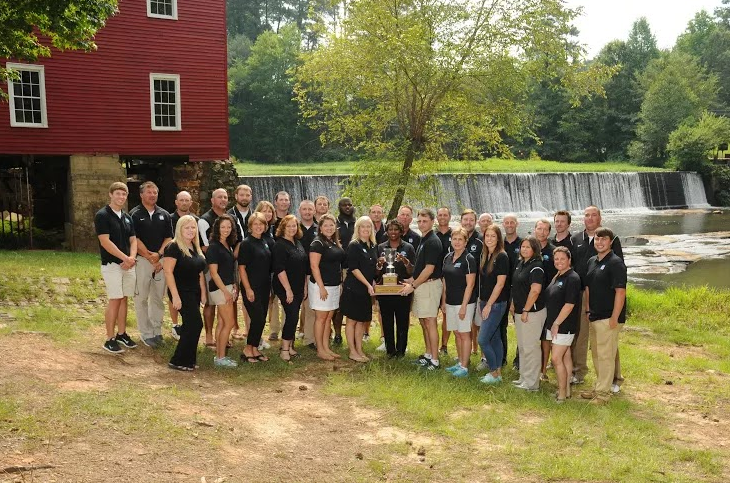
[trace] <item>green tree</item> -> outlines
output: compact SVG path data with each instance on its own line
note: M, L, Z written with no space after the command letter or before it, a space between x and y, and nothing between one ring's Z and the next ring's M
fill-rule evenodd
M280 30L279 34L269 31L262 33L250 49L250 53L245 60L234 61L229 68L229 100L232 125L230 129L230 145L232 154L238 158L272 162L295 161L308 157L308 149L318 146L315 135L309 127L300 123L298 107L294 98L292 74L298 67L301 43L301 35L295 24L289 24Z
M714 103L717 95L717 81L715 75L708 75L694 57L679 51L673 51L651 62L641 78L641 83L646 92L641 108L637 130L637 140L632 143L629 149L631 158L639 164L662 167L667 160L667 145L670 133L688 118L697 118Z
M730 119L705 112L698 120L692 119L682 124L670 134L667 149L671 164L679 170L694 171L707 174L710 168L710 156L717 153L718 145L730 141Z
M304 116L321 130L323 143L340 143L367 154L370 161L360 163L346 191L362 204L393 198L388 217L393 217L404 200L422 201L434 186L434 165L452 158L473 159L482 157L484 152L509 154L503 136L515 136L528 131L531 123L524 105L529 79L560 78L576 97L598 90L607 73L603 68L581 71L568 40L576 11L566 9L560 0L360 0L347 3L347 13L341 27L318 49L305 57L305 64L299 71L296 89Z
M689 23L684 33L680 35L677 41L676 48L699 59L700 64L709 72L716 74L719 88L718 101L718 108L726 110L730 108L730 25L724 20L725 16L724 11L727 8L715 10L716 17L711 16L704 10L697 13Z
M38 57L50 57L52 48L41 41L43 37L49 39L52 46L60 50L94 50L96 46L93 40L96 32L104 26L108 17L117 13L117 0L24 0L20 1L0 1L0 58L8 58L31 61L36 61ZM7 78L8 72L0 67L0 79Z

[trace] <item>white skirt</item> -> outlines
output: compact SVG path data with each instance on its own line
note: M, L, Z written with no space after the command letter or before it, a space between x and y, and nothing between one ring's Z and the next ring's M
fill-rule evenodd
M338 310L341 292L341 285L333 286L326 286L326 288L328 295L325 301L320 298L320 293L319 286L311 281L308 276L308 295L309 305L311 309L319 311L329 311Z

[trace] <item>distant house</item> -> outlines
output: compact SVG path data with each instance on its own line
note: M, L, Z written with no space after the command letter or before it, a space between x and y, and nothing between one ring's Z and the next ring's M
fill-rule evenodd
M20 71L20 80L7 82L8 102L0 102L0 171L18 173L18 168L26 168L33 199L33 215L37 225L65 229L67 241L76 249L96 246L92 221L94 211L108 201L107 188L112 181L130 179L130 204L135 201L134 183L150 178L161 186L161 205L170 208L177 188L175 167L185 163L228 159L227 61L225 0L119 0L119 13L108 21L95 40L99 50L92 52L60 52L53 49L52 56L31 63L0 59L0 64ZM0 207L0 211L13 211L12 207ZM4 200L13 197L5 193Z

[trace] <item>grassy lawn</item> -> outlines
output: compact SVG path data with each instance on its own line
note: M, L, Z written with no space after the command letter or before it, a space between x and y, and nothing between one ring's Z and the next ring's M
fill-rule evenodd
M424 348L417 322L411 326L408 358L394 362L375 351L379 334L374 324L366 350L374 359L367 365L322 363L306 348L294 365L283 364L270 349L270 363L243 365L229 372L213 369L211 349L199 348L200 370L188 380L164 368L176 344L170 339L156 351L143 348L118 358L104 355L99 348L103 301L97 255L44 252L0 252L0 360L22 358L24 333L42 334L48 341L42 352L32 346L33 368L0 371L0 441L8 441L7 449L36 454L61 436L65 448L104 438L111 431L132 440L130 455L173 455L164 447L193 448L198 458L191 466L213 461L215 467L232 467L236 445L244 445L244 452L262 450L268 473L260 481L302 481L301 472L275 469L273 463L290 461L287 444L330 455L336 446L334 474L306 473L312 481L497 481L729 481L730 433L726 419L730 411L730 292L703 288L671 289L663 293L629 289L629 320L621 336L621 361L626 384L607 406L595 407L575 397L562 406L554 404L555 376L536 393L521 392L508 383L486 388L475 375L457 380L443 372L420 373L411 362ZM236 414L244 414L241 424L249 427L261 418L272 437L254 445L233 421ZM76 366L85 368L74 380L44 379L49 357L72 374ZM407 435L391 441L366 439L382 433ZM306 458L296 465L299 471L320 471ZM85 481L84 477L59 474L57 480ZM276 432L289 420L292 424L286 436ZM511 368L505 369L506 382L518 376ZM510 356L514 353L514 332L510 326ZM366 414L351 425L347 421L360 411ZM4 338L13 352L2 353ZM134 327L134 312L130 309L130 327ZM293 439L297 430L304 434L300 440ZM278 410L268 406L280 399ZM118 381L116 369L126 372ZM315 389L302 392L305 383ZM245 411L257 416L247 420Z
M650 168L638 166L628 163L611 162L601 163L566 163L554 161L510 160L494 158L473 162L457 161L442 163L439 167L439 173L491 173L552 172L622 172L645 171L663 171L659 168ZM309 174L316 175L327 175L348 174L352 173L355 162L351 161L342 161L278 164L267 164L244 161L235 165L239 175L250 176L281 175Z

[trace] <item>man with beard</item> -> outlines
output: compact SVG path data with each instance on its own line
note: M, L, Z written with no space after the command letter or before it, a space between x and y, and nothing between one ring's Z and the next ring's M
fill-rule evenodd
M312 242L318 234L318 223L314 220L315 210L315 204L310 200L302 200L299 206L299 212L300 226L303 235L300 241L307 254L308 259L310 248ZM315 314L309 303L306 301L302 303L299 322L300 329L296 337L304 339L304 344L313 349L316 349L314 333ZM307 260L307 276L311 275L311 268Z
M571 250L572 248L572 235L569 230L572 220L570 212L566 210L560 210L555 213L554 218L555 237L550 242L556 247L563 246Z
M237 187L234 192L234 196L236 203L228 212L236 222L236 229L239 243L249 235L248 221L253 210L249 207L252 201L252 190L249 185L242 184ZM238 321L238 309L234 310L234 326L231 333L232 338L238 340L243 340L246 336L240 333L240 329ZM250 323L250 319L242 303L242 312L244 317L247 335ZM245 292L243 285L239 281L239 288L237 295ZM233 304L238 305L237 297ZM238 273L237 262L235 272Z

